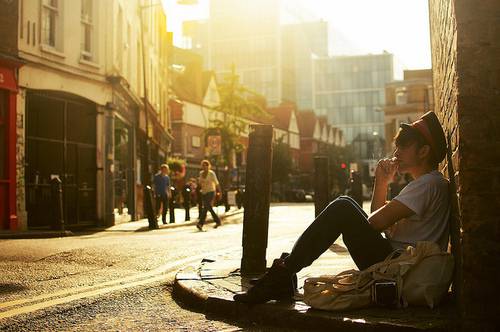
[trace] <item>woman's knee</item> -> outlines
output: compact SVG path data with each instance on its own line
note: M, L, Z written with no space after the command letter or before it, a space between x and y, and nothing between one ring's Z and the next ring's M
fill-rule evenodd
M326 210L335 210L340 209L345 210L356 209L353 202L348 198L345 197L347 196L340 196L334 200L327 206Z

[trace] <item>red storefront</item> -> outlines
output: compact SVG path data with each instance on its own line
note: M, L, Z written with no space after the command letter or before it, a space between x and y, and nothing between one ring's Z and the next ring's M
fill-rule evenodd
M16 106L17 84L16 74L19 64L0 58L0 229L5 229L16 230L18 226L16 207Z

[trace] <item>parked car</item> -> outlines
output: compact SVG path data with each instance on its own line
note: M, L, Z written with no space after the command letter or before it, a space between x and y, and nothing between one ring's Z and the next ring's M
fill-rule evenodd
M292 190L287 190L285 193L285 197L286 201L295 202L306 202L306 194L304 190L302 189L290 189Z

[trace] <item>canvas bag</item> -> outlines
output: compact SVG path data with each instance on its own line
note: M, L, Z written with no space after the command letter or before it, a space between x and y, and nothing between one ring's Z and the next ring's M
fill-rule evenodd
M409 247L403 251L395 251L382 262L377 263L362 271L352 270L342 272L334 276L328 275L317 278L307 278L304 284L304 302L314 308L326 310L337 311L366 307L372 304L372 285L378 280L392 281L396 282L398 303L403 307L409 304L420 305L427 305L431 308L438 304L447 291L451 282L453 271L453 259L451 255L445 252L441 252L437 244L423 241L417 243L416 247Z

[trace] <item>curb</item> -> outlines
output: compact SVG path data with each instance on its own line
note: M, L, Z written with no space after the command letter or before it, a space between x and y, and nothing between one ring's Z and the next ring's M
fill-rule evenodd
M195 226L197 223L196 219L195 221L185 221L177 223L158 224L159 228L159 229L163 229L176 228L187 226ZM231 212L233 213L224 214L224 215L220 217L221 221L222 221L227 218L238 214L243 214L243 209L239 209L239 210ZM204 225L206 225L214 223L214 222L211 218L210 220L206 220Z
M390 322L384 322L383 319L373 320L353 318L349 318L349 313L336 313L310 309L308 306L298 303L269 303L252 306L236 302L230 298L219 296L211 296L202 290L207 283L200 279L179 280L176 275L172 292L173 298L192 309L200 311L205 314L238 321L252 322L258 324L309 330L368 331L446 331L450 330L449 327L439 326L416 327Z
M76 235L71 231L28 231L24 232L1 233L0 234L0 239L34 239L51 238L66 237Z
M80 231L31 231L9 232L0 232L0 240L5 239L33 239L52 238L85 235L89 233L108 232L123 232L123 230L111 230L108 228L91 227L93 228L85 228ZM183 222L163 224L158 224L159 228L155 230L175 228L192 226L193 228L197 223L197 221L190 221L188 222ZM240 209L221 216L222 221L229 217L243 213L244 209ZM147 226L143 226L131 231L135 232L152 231ZM205 225L213 223L213 220L206 220ZM227 224L235 223L233 221Z

